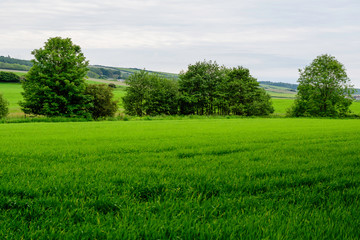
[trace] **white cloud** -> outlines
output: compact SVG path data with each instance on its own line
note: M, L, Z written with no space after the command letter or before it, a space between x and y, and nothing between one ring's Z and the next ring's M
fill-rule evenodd
M155 0L74 0L1 0L0 5L0 26L2 33L0 40L0 55L19 54L20 50L29 52L33 49L41 47L48 38L54 36L71 37L75 43L81 46L92 63L107 65L154 68L164 71L179 71L195 60L212 59L229 66L244 65L264 80L281 78L285 81L297 81L293 73L308 64L318 55L325 53L334 54L346 67L354 82L360 87L360 63L358 59L360 51L360 14L360 2L356 0L321 0L315 1L301 0L249 0L245 1L229 0L220 1L214 0L169 0L165 1Z

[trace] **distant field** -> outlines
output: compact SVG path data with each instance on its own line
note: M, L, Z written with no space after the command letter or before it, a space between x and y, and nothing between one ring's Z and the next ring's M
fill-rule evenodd
M359 120L301 119L224 119L220 120L194 120L63 123L0 124L0 239L9 239L164 239L357 239L360 235L360 159L359 154L360 128Z
M22 100L22 96L21 94L22 88L20 83L0 83L0 93L2 93L4 98L10 103L9 108L9 112L10 112L9 116L22 116L23 114L20 109L20 107L17 103Z

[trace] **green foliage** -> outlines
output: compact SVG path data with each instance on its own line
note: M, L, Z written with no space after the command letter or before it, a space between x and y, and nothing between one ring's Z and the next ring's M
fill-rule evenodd
M24 91L23 93L24 101L20 103L23 111L28 114L32 114L50 116L63 116L67 117L84 116L88 116L86 103L89 102L88 96L84 94L86 88L85 77L88 70L88 64L79 46L73 44L70 38L63 39L58 37L48 39L44 47L31 52L34 56L33 65L22 84Z
M304 68L303 70L299 70L300 76L298 80L299 84L298 89L298 93L293 106L289 109L288 114L292 116L310 116L329 117L344 116L350 113L349 108L353 100L352 94L353 90L350 84L350 80L347 75L344 66L332 56L328 55L322 55L314 59L312 63Z
M263 89L259 87L259 83L250 74L248 69L240 67L229 69L220 66L215 62L210 61L208 62L198 62L193 65L189 65L188 70L180 74L180 78L179 83L181 95L180 104L180 112L183 114L192 114L209 115L213 114L230 115L230 114L247 116L258 115L268 115L274 111L271 105L270 97Z
M6 117L8 114L9 110L8 105L9 105L8 101L6 101L3 97L1 93L0 94L0 119Z
M163 78L157 74L147 72L144 70L132 74L125 82L129 85L126 90L126 94L123 98L124 109L127 114L132 115L143 116L144 114L149 115L158 115L163 114L167 115L176 114L178 111L178 87L176 81Z
M15 82L19 83L20 81L20 76L17 75L17 74L10 72L8 72L0 71L0 82Z
M88 109L94 119L97 119L103 117L110 117L114 116L114 115L118 109L117 101L113 101L113 89L108 86L105 84L89 84L86 88L85 94L91 96L91 103Z
M358 239L360 235L360 168L358 151L360 126L358 120L310 119L210 119L175 121L139 121L115 122L0 124L0 220L0 239L6 239L326 239Z

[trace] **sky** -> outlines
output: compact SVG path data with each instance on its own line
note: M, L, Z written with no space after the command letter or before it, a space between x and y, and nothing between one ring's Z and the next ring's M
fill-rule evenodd
M360 87L360 0L201 0L50 0L0 0L0 55L23 59L32 59L31 51L42 47L49 37L71 38L74 43L80 46L90 64L120 67L132 67L167 72L178 73L198 61L211 60L228 67L242 66L248 68L251 74L260 81L266 81L296 83L299 76L298 70L310 64L315 57L324 54L332 55L345 66L348 75L355 87Z

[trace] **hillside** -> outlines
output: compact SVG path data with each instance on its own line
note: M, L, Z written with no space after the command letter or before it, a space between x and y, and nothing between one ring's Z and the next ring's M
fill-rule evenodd
M89 78L100 79L126 79L132 74L141 70L137 68L129 68L113 67L98 65L90 65L88 75ZM23 60L4 56L0 56L0 69L12 70L23 71L27 71L32 67L32 62L28 60ZM178 75L177 74L162 72L153 71L145 70L146 71L159 74L167 78L177 79Z

